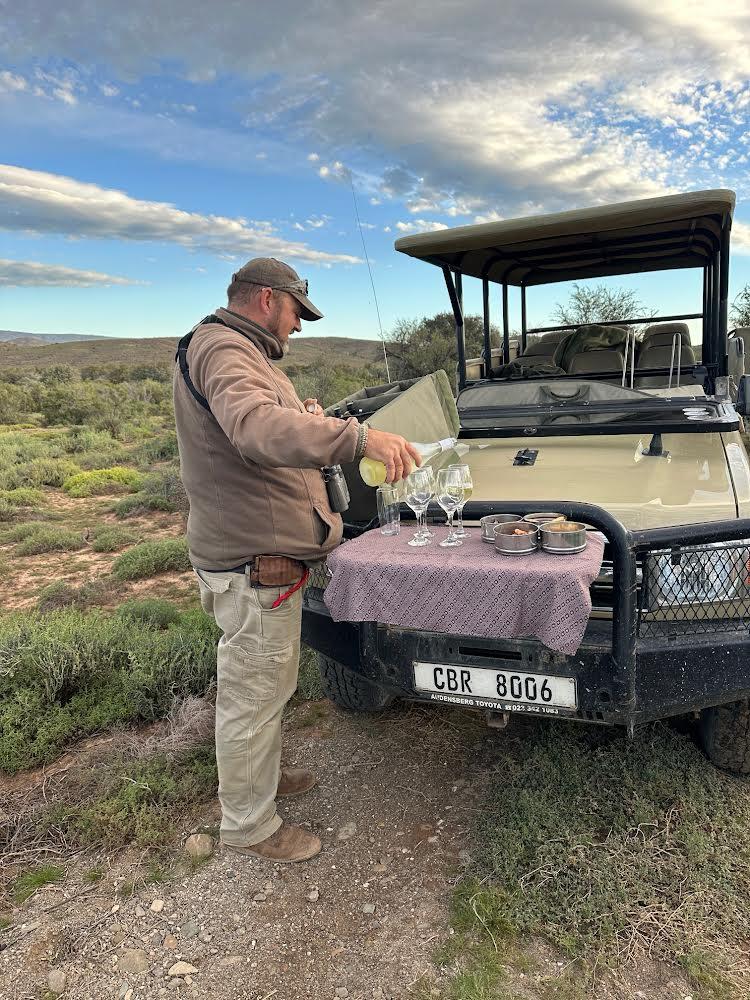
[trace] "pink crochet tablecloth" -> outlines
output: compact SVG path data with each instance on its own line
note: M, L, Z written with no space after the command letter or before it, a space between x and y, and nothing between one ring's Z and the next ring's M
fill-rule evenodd
M589 587L600 572L604 545L601 536L589 533L588 546L582 553L560 556L539 551L527 556L507 556L497 553L493 545L482 542L480 529L475 528L460 548L441 548L438 544L447 532L438 526L430 546L411 547L407 544L413 533L408 527L397 536L383 536L377 528L342 544L327 559L332 576L324 592L324 600L334 621L367 621L432 631L491 638L536 638L553 650L568 654L575 653L581 642L591 610Z

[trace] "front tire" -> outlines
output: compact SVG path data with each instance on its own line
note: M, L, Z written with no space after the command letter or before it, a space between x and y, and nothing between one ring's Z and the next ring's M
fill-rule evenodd
M705 709L700 714L700 733L702 745L707 756L717 767L739 774L750 774L750 703L747 699Z
M324 693L337 706L349 712L368 713L380 711L390 703L392 697L387 690L365 679L336 661L318 652L318 661Z

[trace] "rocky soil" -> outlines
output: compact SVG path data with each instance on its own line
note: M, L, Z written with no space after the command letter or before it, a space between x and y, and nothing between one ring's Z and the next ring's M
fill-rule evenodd
M323 838L323 854L305 865L278 866L219 850L193 872L182 869L176 878L150 885L138 879L133 895L123 900L117 890L143 868L135 852L108 859L89 854L68 860L66 880L45 887L13 913L15 925L0 937L0 996L9 1000L48 1000L59 993L77 1000L135 1000L175 996L237 1000L337 1000L390 1000L444 996L455 971L435 965L435 952L450 936L450 891L471 859L473 813L481 807L483 787L501 760L505 734L486 729L481 718L458 712L400 708L376 718L346 716L324 701L296 705L285 724L286 764L312 768L320 784L305 796L279 805L284 818L307 825ZM607 980L596 995L603 1000L686 1000L691 992L675 971L646 964L629 970L626 978ZM561 995L550 990L565 968L560 956L539 942L528 941L526 971L510 970L515 995L535 1000ZM196 816L183 838L200 829L215 832L219 812L214 804ZM84 877L95 865L106 868L104 878L92 884ZM533 740L533 724L524 736Z

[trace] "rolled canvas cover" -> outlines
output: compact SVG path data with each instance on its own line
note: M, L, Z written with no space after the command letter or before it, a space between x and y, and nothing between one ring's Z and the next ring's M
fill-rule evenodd
M400 434L409 441L426 443L458 435L460 424L455 402L448 377L443 369L418 379L404 389L400 389L401 383L378 387L382 392L378 395L388 397L388 401L374 412L362 414L362 419L373 428ZM346 522L367 522L376 516L375 490L365 485L359 475L357 462L342 466L351 496L349 510L343 515ZM338 409L343 413L347 413L347 403L356 399L374 402L377 397L370 396L371 390L363 390L327 409L326 413L334 413Z

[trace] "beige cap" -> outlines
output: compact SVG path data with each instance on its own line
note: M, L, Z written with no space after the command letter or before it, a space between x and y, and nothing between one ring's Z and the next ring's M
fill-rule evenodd
M302 305L301 318L307 321L314 321L323 318L323 314L316 308L307 296L308 288L308 279L301 279L295 270L285 263L274 258L261 258L251 259L232 276L232 282L245 282L288 292Z

